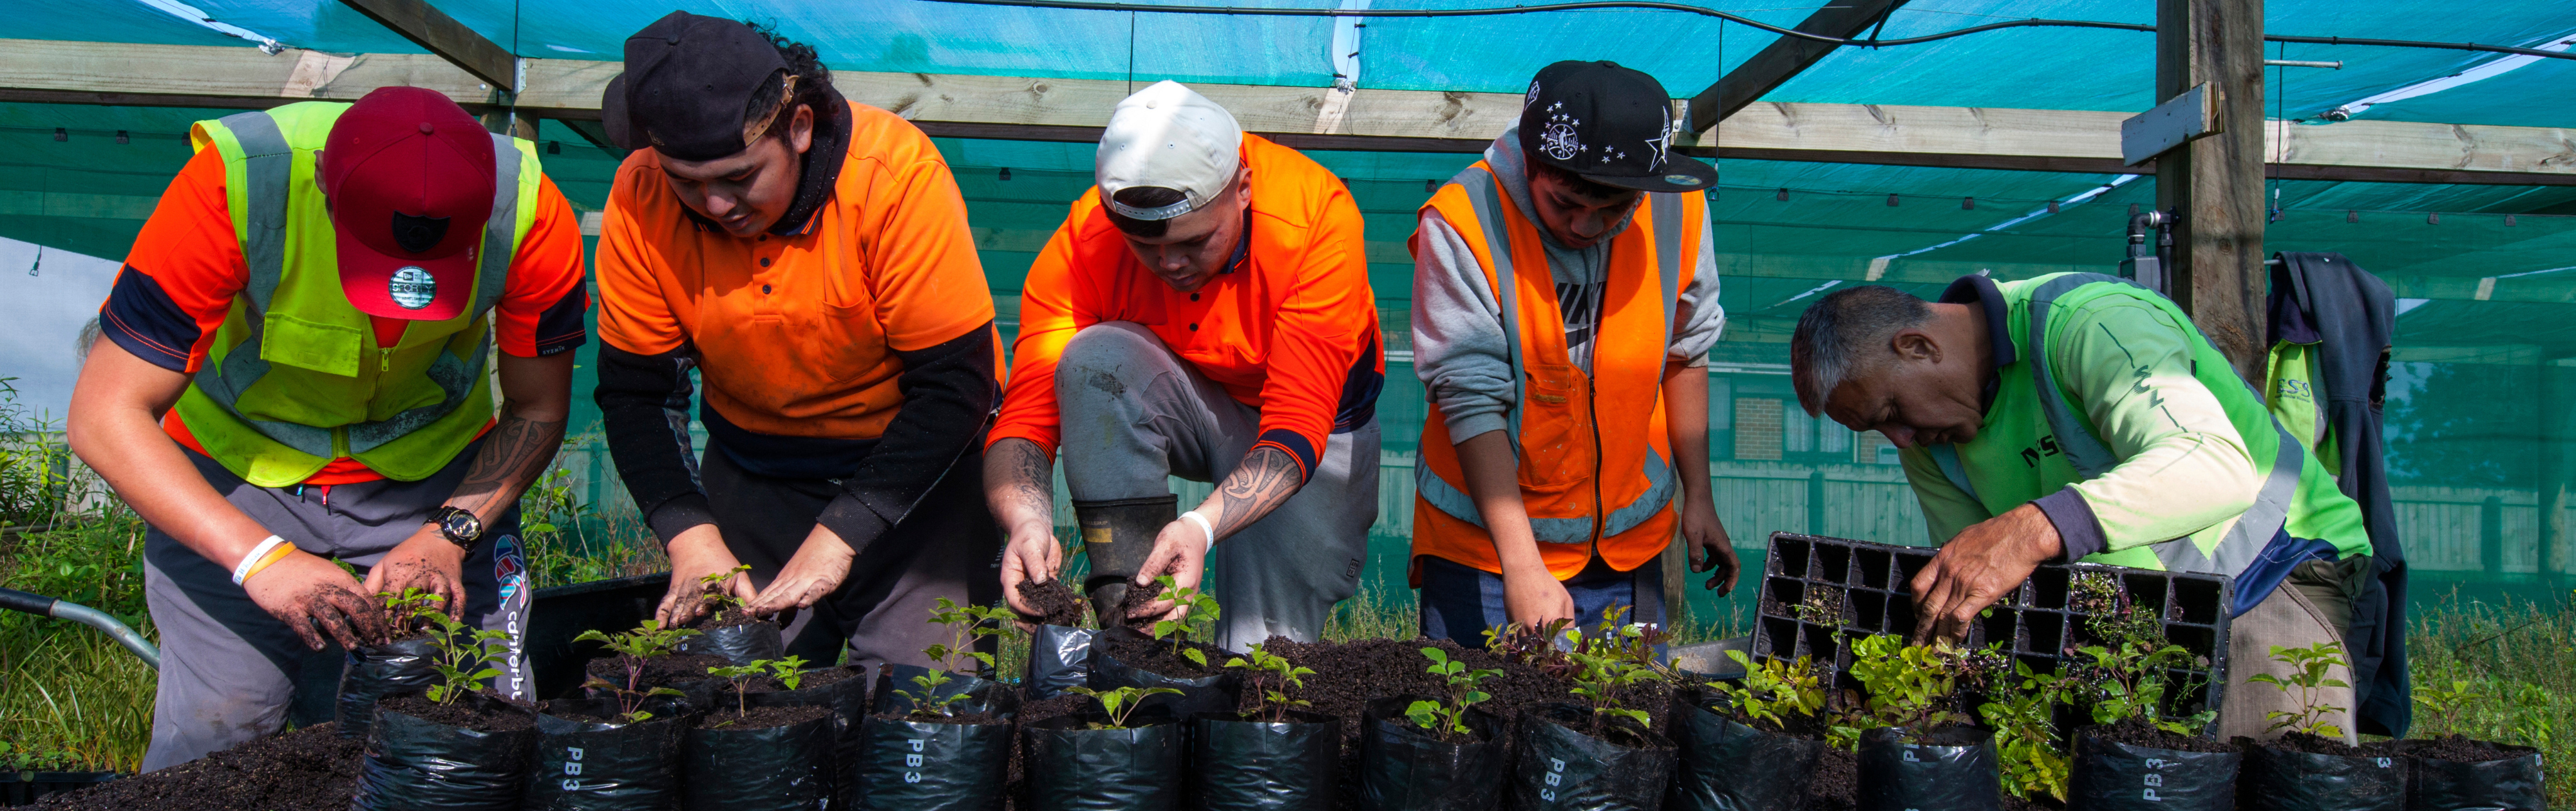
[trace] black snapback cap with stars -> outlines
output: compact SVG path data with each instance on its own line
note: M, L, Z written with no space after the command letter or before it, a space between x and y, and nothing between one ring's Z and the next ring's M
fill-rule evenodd
M1622 189L1670 193L1702 191L1714 187L1718 176L1713 166L1672 152L1676 133L1669 96L1663 86L1648 74L1610 62L1562 61L1543 68L1531 82L1519 124L1524 144L1530 145L1528 160L1566 170L1591 181Z

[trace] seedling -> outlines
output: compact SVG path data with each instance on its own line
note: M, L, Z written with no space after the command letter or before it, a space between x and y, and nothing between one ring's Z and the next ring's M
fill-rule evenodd
M1609 608L1600 626L1589 635L1577 630L1565 630L1566 657L1576 665L1570 692L1582 698L1590 709L1591 733L1600 735L1611 718L1626 718L1644 727L1652 723L1648 712L1627 706L1627 694L1645 682L1662 680L1666 677L1652 666L1651 635L1661 635L1641 625L1620 623L1626 606Z
M789 656L779 660L757 660L752 664L769 666L772 677L788 690L792 691L800 688L803 670L808 663L799 656Z
M1221 608L1213 596L1194 588L1179 588L1171 575L1158 576L1154 581L1162 586L1162 595L1185 609L1179 619L1160 619L1151 624L1149 632L1153 640L1169 642L1175 653L1203 667L1210 666L1203 651L1182 644L1184 639L1197 640L1212 639Z
M751 570L750 564L741 564L731 569L707 574L698 579L699 599L711 616L720 619L725 610L742 608L743 600L720 587L721 583L734 576Z
M1745 675L1736 682L1708 682L1707 687L1730 698L1733 705L1746 719L1767 722L1785 732L1790 712L1809 719L1824 710L1828 702L1828 692L1809 657L1801 657L1792 662L1775 659L1756 664L1742 650L1728 650L1729 656L1745 668Z
M1108 719L1106 724L1095 722L1085 724L1087 729L1100 730L1126 728L1128 717L1140 708L1144 699L1151 696L1164 694L1179 695L1183 691L1166 687L1141 688L1134 686L1126 686L1103 691L1081 686L1066 687L1066 691L1092 697L1101 704Z
M1286 690L1303 688L1303 677L1315 674L1311 669L1294 665L1285 659L1267 652L1262 644L1256 643L1249 647L1249 660L1239 656L1226 662L1225 667L1248 669L1254 688L1261 699L1256 703L1255 714L1268 710L1268 723L1278 723L1286 720L1286 714L1290 708L1312 706L1308 700L1290 698Z
M595 629L583 631L574 641L597 641L616 654L628 677L622 686L594 676L584 685L609 690L616 696L623 719L631 723L647 720L653 715L640 707L648 697L660 695L676 696L684 694L666 687L657 687L647 690L641 687L644 660L670 653L681 639L700 634L694 630L682 628L662 628L657 620L645 620L635 630L613 635L605 634Z
M382 592L378 594L387 616L394 628L394 636L401 637L427 628L423 615L424 611L438 611L443 602L442 598L435 594L411 587L406 587L399 593Z
M2271 659L2290 665L2295 672L2285 678L2269 674L2256 674L2248 678L2249 682L2272 684L2286 694L2295 692L2300 709L2296 711L2266 711L2266 717L2274 722L2265 731L2286 730L2327 738L2341 738L2344 733L2339 726L2325 722L2325 718L2344 711L2343 707L2319 704L2318 693L2324 689L2350 687L2347 682L2326 676L2330 668L2343 662L2344 650L2338 642L2322 642L2306 647L2272 646Z
M1007 608L961 605L946 597L938 597L931 622L948 626L953 636L950 643L932 645L924 649L925 655L939 666L911 680L922 692L896 691L914 703L913 716L925 720L953 718L953 705L969 696L962 692L943 695L940 688L954 681L951 672L961 672L961 666L973 665L975 669L966 675L979 675L994 667L994 655L974 649L976 642L984 638L1001 634L1014 617Z
M2024 661L2013 664L2013 678L1989 691L1992 700L1978 708L1987 725L1995 729L2003 787L2017 797L2028 799L2043 793L2062 802L2066 800L2072 764L2058 744L2051 716L2054 704L2067 702L2066 680L2055 674L2034 672Z
M790 656L783 660L757 660L745 665L735 666L714 666L707 668L709 674L726 679L732 684L737 700L738 715L747 715L747 700L746 693L749 680L755 676L769 675L778 680L789 690L794 690L801 677L799 670L804 663L801 657Z
M2430 684L2414 684L2412 691L2413 701L2442 720L2441 730L2460 730L2460 718L2475 697L2470 679L2451 680L2446 687Z
M1490 669L1469 669L1464 661L1451 659L1443 649L1436 647L1423 647L1420 652L1433 663L1425 671L1443 679L1448 694L1445 701L1417 700L1408 707L1406 714L1418 727L1438 733L1472 737L1473 731L1465 722L1466 711L1473 705L1490 699L1491 695L1478 689L1483 680L1501 675L1501 671Z
M412 628L426 628L432 649L431 665L438 675L438 681L426 688L425 695L434 704L447 705L476 690L482 681L500 675L500 670L489 666L508 657L509 636L506 631L477 629L449 616L437 597L409 588L385 601L389 609L400 607L410 612L405 625Z
M1959 654L1948 641L1926 646L1910 646L1896 635L1874 635L1852 642L1853 662L1847 671L1863 685L1865 696L1846 691L1844 713L1831 728L1828 740L1845 748L1855 748L1861 730L1874 727L1899 727L1918 734L1946 724L1967 721L1966 716L1952 709L1958 679L1951 666Z
M1572 619L1559 619L1534 627L1514 624L1485 629L1485 649L1508 660L1533 667L1559 679L1570 678L1577 668L1557 642L1571 633Z

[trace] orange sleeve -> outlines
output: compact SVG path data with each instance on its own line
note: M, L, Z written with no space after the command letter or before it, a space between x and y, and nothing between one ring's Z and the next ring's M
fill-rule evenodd
M1253 446L1273 445L1297 458L1309 474L1331 433L1349 375L1363 361L1378 368L1383 361L1362 355L1378 351L1373 291L1368 281L1361 214L1344 186L1335 180L1320 204L1316 225L1302 255L1293 286L1274 314L1272 345L1263 386L1259 440Z
M890 347L897 351L916 351L955 339L994 320L996 312L969 226L965 205L947 165L932 152L882 180L887 187L870 202L871 213L877 220L869 263L871 291L879 321Z
M659 171L649 149L632 153L618 171L604 208L596 262L599 302L598 327L603 343L640 355L657 355L675 350L686 341L684 328L662 291L661 252L638 224L640 194L661 194Z
M209 147L196 153L175 177L140 230L109 300L101 307L102 330L123 347L157 365L195 374L249 274L228 209L225 167L218 151Z
M1090 211L1095 190L1073 206L1070 214L1034 260L1023 283L1018 337L1014 343L1011 368L998 420L988 436L986 448L1005 438L1017 437L1033 442L1052 458L1061 439L1060 422L1054 377L1059 358L1074 334L1093 318L1078 318L1074 307L1077 258L1075 233Z
M495 336L500 352L519 357L550 355L578 347L587 335L581 318L588 305L582 270L582 240L577 217L550 177L541 177L534 224L520 242L509 269L504 295L495 308Z

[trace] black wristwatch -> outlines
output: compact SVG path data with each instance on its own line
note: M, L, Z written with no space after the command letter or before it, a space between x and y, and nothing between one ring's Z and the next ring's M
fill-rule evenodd
M472 511L452 506L442 506L432 514L429 522L439 527L444 537L459 547L470 551L483 535L483 527L481 521Z

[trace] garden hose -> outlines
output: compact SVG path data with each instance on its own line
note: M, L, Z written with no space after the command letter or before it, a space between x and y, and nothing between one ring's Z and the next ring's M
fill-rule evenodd
M12 589L0 588L0 607L32 614L77 622L96 628L113 638L157 671L160 665L160 651L134 629L103 611L58 599Z

